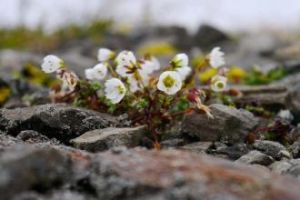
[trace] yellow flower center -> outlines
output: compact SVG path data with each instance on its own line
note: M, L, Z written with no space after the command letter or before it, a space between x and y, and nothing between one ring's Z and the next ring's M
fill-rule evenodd
M223 89L224 87L224 83L220 81L219 81L215 83L216 87L220 89Z
M124 88L120 85L118 85L117 88L117 90L119 94L123 94L125 92Z
M169 88L173 86L175 83L175 79L173 78L169 75L167 76L163 79L163 84L164 82L165 87Z

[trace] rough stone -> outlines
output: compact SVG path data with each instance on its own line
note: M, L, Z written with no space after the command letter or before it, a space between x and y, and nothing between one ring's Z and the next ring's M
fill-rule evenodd
M212 142L196 142L192 143L185 145L181 147L180 148L180 149L188 151L197 153L201 154L205 154L208 149L209 149L212 144Z
M272 171L279 174L283 175L287 175L291 176L300 180L300 159L292 159L290 160L285 160L276 162L269 166Z
M270 173L264 169L242 165L219 159L178 151L166 151L126 150L117 154L106 152L98 155L94 162L101 165L94 165L94 172L92 176L91 184L96 188L96 192L99 198L110 200L111 199L168 199L188 199L192 200L201 199L250 199L298 199L300 193L298 187L299 182L291 178L277 176Z
M144 126L138 126L140 127L130 128L112 128L98 129L90 131L89 131L78 137L70 141L77 148L93 152L106 150L111 148L120 146L133 147L138 146L145 135L146 131L146 127Z
M250 151L245 143L238 143L228 146L219 142L215 142L208 150L207 152L210 154L212 154L218 157L220 157L231 160L235 160L248 153Z
M212 113L214 117L213 119L208 118L205 114L195 113L186 116L182 123L182 132L189 135L193 137L197 137L201 141L214 141L219 140L226 141L230 143L235 143L244 140L247 134L253 130L257 126L258 122L257 118L254 117L252 113L242 109L231 108L227 106L219 104L214 104L210 106Z
M279 160L285 157L290 157L290 156L287 150L284 146L277 142L265 140L256 140L254 144L253 145L254 149L256 149L266 154L271 156L275 159Z
M52 149L39 149L33 148L29 146L25 146L21 145L7 150L1 154L0 161L0 188L1 198L5 199L9 199L20 192L25 191L30 189L34 189L40 191L46 190L52 187L58 186L64 182L69 179L70 175L69 168L70 170L70 164L67 158L60 153L56 150Z
M68 106L61 104L45 104L45 105L29 107L10 109L0 109L0 128L6 132L11 135L17 135L20 131L25 130L33 130L52 138L54 137L63 142L67 142L71 139L87 131L102 128L113 126L116 126L118 122L115 117L105 114L85 109Z
M251 151L247 154L240 157L236 162L248 164L258 164L266 166L270 165L275 160L272 157L255 150Z
M185 144L185 143L184 139L178 138L173 138L175 139L170 139L162 141L161 144L162 148L166 149L167 148L174 148L179 147Z
M17 145L8 148L0 156L0 184L1 198L19 200L31 199L36 200L77 200L86 199L90 200L99 199L111 200L115 199L134 200L172 200L187 199L191 200L204 199L216 200L221 199L232 200L247 199L251 200L264 199L282 199L297 200L300 194L299 188L300 182L293 178L276 175L262 168L243 165L207 156L176 150L151 151L144 149L129 149L123 148L118 150L108 151L95 154L90 154L76 149L45 145Z
M38 132L31 130L23 130L25 131L21 131L17 136L17 138L27 143L47 143L54 144L58 145L60 142L56 139L54 138L50 139L46 136L41 134Z

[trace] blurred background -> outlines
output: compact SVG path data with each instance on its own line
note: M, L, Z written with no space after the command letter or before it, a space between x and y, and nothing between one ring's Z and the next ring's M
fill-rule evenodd
M300 2L296 0L246 0L242 1L232 0L110 0L0 0L0 79L0 92L5 93L1 89L2 85L12 85L11 82L17 80L24 80L38 86L52 85L51 78L40 71L39 66L44 56L48 54L55 54L64 59L66 64L80 76L82 76L85 68L94 66L97 62L96 55L99 47L106 47L115 50L121 50L126 49L133 50L140 56L150 53L158 57L163 64L167 64L168 60L178 52L184 52L190 55L192 67L196 65L214 46L220 46L226 53L227 66L232 68L233 80L242 80L241 84L266 84L287 74L299 71L300 61ZM215 72L208 71L200 80L204 84ZM7 99L0 96L0 103ZM12 89L19 92L25 89ZM27 87L26 92L30 91Z

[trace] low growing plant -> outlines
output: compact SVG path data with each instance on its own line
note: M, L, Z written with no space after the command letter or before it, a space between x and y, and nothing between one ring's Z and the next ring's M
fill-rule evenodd
M150 55L146 55L138 60L131 51L124 50L118 54L111 50L104 48L100 48L98 54L98 59L99 63L92 68L85 69L85 78L80 79L75 73L68 69L62 59L53 55L49 55L45 57L42 65L42 70L47 73L56 73L57 78L61 80L61 84L53 89L50 94L54 102L66 102L73 103L78 106L88 107L99 111L111 113L116 115L126 113L134 125L143 124L147 126L150 134L149 138L153 143L153 147L160 149L160 143L159 142L164 128L170 123L180 118L185 114L193 111L205 113L208 118L213 118L210 108L204 104L207 92L196 88L194 79L198 79L198 70L189 66L189 60L187 55L183 53L177 54L169 63L166 67L161 67L160 62L154 57ZM225 77L224 58L224 53L217 46L206 56L205 61L201 65L208 66L216 70L217 74L210 79L210 92L218 93L224 91L227 86L227 78ZM163 72L158 76L156 76L158 70Z

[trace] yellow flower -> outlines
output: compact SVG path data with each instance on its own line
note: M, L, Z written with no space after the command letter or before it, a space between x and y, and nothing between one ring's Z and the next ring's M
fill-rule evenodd
M237 66L234 66L230 68L227 74L228 79L232 82L235 82L236 83L245 78L247 74L246 75L246 71L241 68Z
M217 69L213 68L209 68L211 69L207 69L206 71L202 72L199 74L199 78L202 83L207 83L211 78L217 74Z

